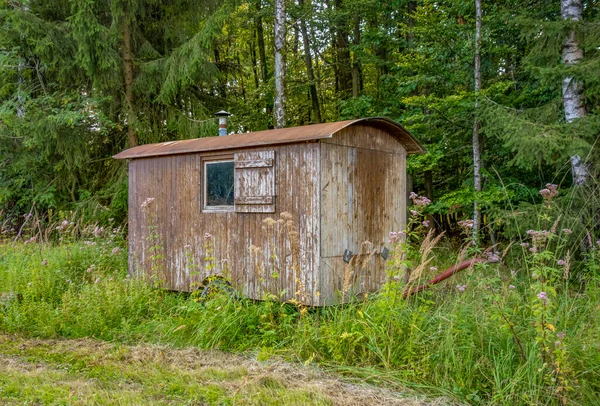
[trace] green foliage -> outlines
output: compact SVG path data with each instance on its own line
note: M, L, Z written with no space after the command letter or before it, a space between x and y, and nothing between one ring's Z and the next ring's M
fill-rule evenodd
M597 337L600 332L600 319L596 308L600 295L600 241L597 235L587 237L592 243L580 260L574 256L579 242L578 217L563 216L569 202L552 184L540 192L544 204L531 205L538 222L525 234L528 225L516 217L518 240L524 243L509 245L503 262L480 264L418 294L402 298L408 289L457 262L457 256L477 254L471 247L470 229L463 249L452 246L452 241L439 242L428 230L424 214L431 206L424 197L414 196L408 232L389 234L395 244L389 263L388 281L377 294L361 296L344 305L310 309L280 302L273 296L257 302L231 294L230 289L216 290L206 297L166 292L125 275L126 256L119 230L105 230L97 225L83 227L80 221L63 220L55 229L58 245L2 244L5 255L0 257L0 330L44 337L92 337L129 342L141 341L237 351L259 351L260 360L279 355L306 362L316 362L375 383L401 384L475 404L532 404L597 403L600 386L597 371L600 361ZM208 263L215 260L210 253L212 238L206 237ZM409 268L407 283L402 278Z
M353 2L304 1L288 3L287 74L287 113L289 126L315 122L310 85L316 86L322 121L381 115L398 120L426 145L429 154L409 158L408 167L415 191L424 192L424 172L431 174L435 213L470 216L473 199L484 199L485 211L491 214L500 182L523 185L510 198L515 205L528 200L521 190L532 190L553 179L557 172L568 180L569 157L573 154L585 155L592 169L598 165L593 146L597 144L600 83L598 76L599 14L594 2L585 2L583 21L568 24L560 18L559 3L505 0L483 4L482 74L483 85L477 113L473 91L474 4L470 2L395 1L360 0ZM273 6L271 0L255 0L195 3L189 0L157 1L38 0L5 2L0 5L0 205L7 227L18 228L34 203L40 217L46 219L50 210L76 210L124 220L124 164L112 162L111 156L127 147L127 133L131 126L142 144L210 136L218 132L213 113L224 108L234 114L229 121L230 132L256 131L272 127L273 79ZM583 83L588 116L573 123L564 123L560 84L565 75L572 75ZM476 115L481 125L483 153L483 195L472 194L472 128ZM585 55L579 64L565 68L561 61L561 46L569 31L574 30ZM133 102L126 100L124 34L130 32ZM303 37L298 22L305 21L314 79L309 84Z

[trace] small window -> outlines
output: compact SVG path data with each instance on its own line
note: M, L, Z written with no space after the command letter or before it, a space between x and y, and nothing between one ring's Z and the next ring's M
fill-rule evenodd
M226 161L219 161L205 162L205 176L204 180L205 200L204 206L208 209L228 209L233 210L234 202L234 160L228 160Z

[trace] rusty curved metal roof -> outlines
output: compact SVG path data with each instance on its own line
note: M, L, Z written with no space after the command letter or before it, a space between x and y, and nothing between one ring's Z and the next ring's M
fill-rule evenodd
M184 140L142 145L128 149L114 156L115 159L130 159L159 156L234 149L267 145L297 143L333 137L334 134L347 127L358 124L383 129L395 137L406 149L408 154L424 153L425 149L422 145L414 136L398 123L388 118L376 117L335 122L253 132Z

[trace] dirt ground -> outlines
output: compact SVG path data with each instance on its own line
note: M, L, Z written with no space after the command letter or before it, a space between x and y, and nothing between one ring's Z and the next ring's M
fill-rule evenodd
M275 404L280 405L404 405L446 405L451 403L443 399L429 399L404 391L400 393L367 385L352 383L312 366L297 365L277 360L259 362L255 357L238 355L215 351L205 351L194 348L180 349L149 345L130 346L89 339L65 340L38 340L0 334L0 405L27 404L109 404L132 405L142 404L245 405Z

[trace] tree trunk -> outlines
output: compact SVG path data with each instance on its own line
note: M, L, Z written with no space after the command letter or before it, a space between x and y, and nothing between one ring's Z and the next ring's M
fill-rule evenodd
M274 68L275 76L275 93L274 108L275 128L283 128L286 124L285 108L286 103L285 94L285 73L286 69L284 57L284 53L286 32L286 21L285 0L275 0L275 17L274 26L275 48Z
M347 18L345 16L344 12L345 12L342 0L335 0L334 3L337 16L335 23L335 29L336 35L335 39L336 49L339 90L342 94L343 99L351 92L352 86L351 60L349 46L349 31Z
M354 52L353 53L352 76L352 94L355 99L359 96L361 86L360 85L361 77L360 66L356 50L360 43L360 25L361 19L359 11L357 10L354 16L353 37Z
M256 0L256 16L255 21L257 37L257 41L259 54L261 74L263 82L263 84L266 84L268 79L268 69L266 57L266 53L265 46L263 25L261 13L261 0Z
M256 50L256 45L254 41L250 44L250 53L252 64L252 68L255 87L255 89L259 89L259 81L257 65ZM255 33L256 35L256 31L255 29Z
M475 54L474 59L474 83L475 99L475 116L473 130L473 150L474 172L474 188L477 193L481 191L481 157L479 133L478 108L479 108L479 92L481 89L481 68L480 54L481 46L481 31L482 17L481 0L475 0L476 10ZM480 223L480 208L477 200L478 196L476 196L474 204L473 231L473 238L476 243L479 237Z
M562 87L564 111L566 120L569 124L574 120L585 116L586 112L583 99L583 85L571 76L563 79ZM562 54L564 64L569 65L576 64L583 56L583 51L580 47L574 32L571 30L564 44ZM582 0L561 0L561 14L563 19L569 21L580 21L582 18ZM573 182L577 186L585 183L587 179L588 173L585 163L579 155L573 155L571 159Z
M123 37L123 50L124 72L124 76L125 94L128 106L127 107L127 116L128 138L129 147L136 147L139 143L138 138L133 125L135 119L134 108L133 85L133 68L131 44L131 35L128 14L125 10L123 17L122 29Z
M256 0L255 6L256 10L255 16L255 25L256 31L260 65L261 76L263 84L266 86L268 82L268 69L264 36L264 33L262 17L262 11L261 0ZM272 104L269 96L267 98L265 106L267 116L270 116L272 113Z
M307 71L307 75L309 82L309 92L311 100L314 120L315 123L321 123L321 118L319 102L313 68L310 44L307 27L306 20L303 16L300 19L300 27L303 40L303 44L305 56L304 58ZM304 0L298 0L298 4L303 11L305 2Z

